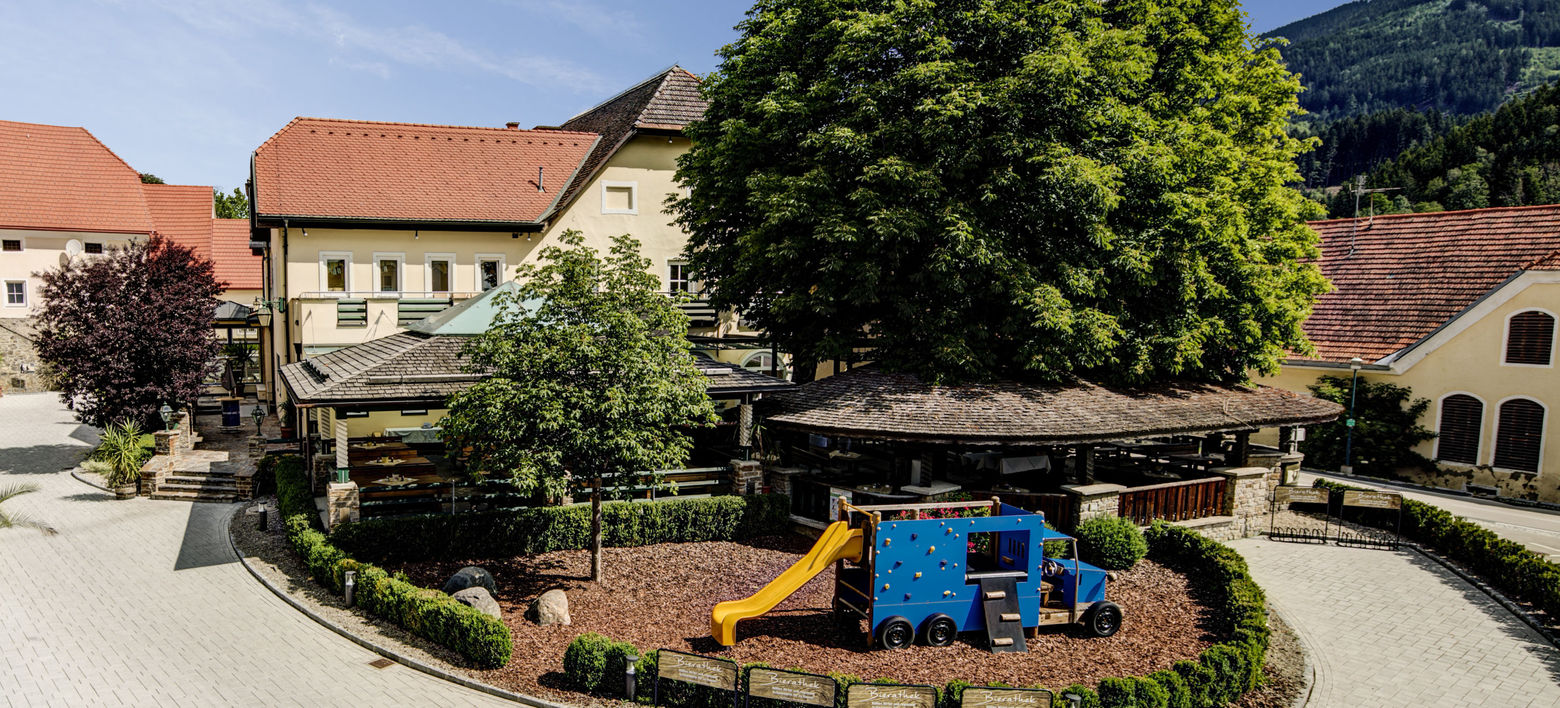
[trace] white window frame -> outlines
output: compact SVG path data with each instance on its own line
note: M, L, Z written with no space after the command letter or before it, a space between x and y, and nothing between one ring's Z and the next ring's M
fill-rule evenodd
M638 215L638 186L637 181L622 181L602 180L600 187L601 208L603 214L621 214ZM607 194L609 189L626 187L629 191L629 209L609 209L607 205Z
M698 291L693 280L689 276L687 271L688 261L674 259L667 261L667 288L669 293L686 292L690 294L696 294ZM686 289L680 291L676 289L675 284L677 281L673 276L673 268L679 266L684 269L682 282L686 284Z
M406 291L405 270L405 252L373 252L372 292L378 296L394 295L398 296ZM382 290L380 279L380 262L386 260L393 260L397 262L396 270L397 276L396 288L390 291Z
M481 269L483 262L498 262L498 281L495 285L500 285L507 281L507 267L505 254L499 253L476 253L474 263L474 290L480 292L486 290L483 286Z
M456 291L456 253L424 253L424 290L430 293L447 293ZM436 261L443 261L447 263L446 273L448 280L448 288L444 290L435 290L432 281L432 263Z
M25 236L19 235L4 235L0 237L0 241L7 241L14 240L20 242L20 251L6 251L0 250L0 253L22 253L28 250Z
M1491 441L1491 460L1490 465L1493 470L1503 472L1515 474L1542 474L1544 467L1544 454L1548 439L1548 430L1549 418L1547 405L1531 396L1518 394L1503 398L1496 402L1494 410L1495 424ZM1519 470L1494 466L1494 458L1498 450L1499 430L1502 420L1500 409L1503 404L1514 399L1524 399L1538 404L1543 412L1540 429L1539 451L1536 471Z
M28 289L28 281L25 279L5 279L3 283L4 292L3 293L4 298L3 306L11 308L24 308L28 307L29 296ZM20 283L22 286L22 302L18 303L14 303L10 302L9 284Z
M1559 343L1557 336L1560 332L1560 317L1553 312L1541 307L1524 307L1508 315L1504 320L1503 334L1499 356L1500 365L1505 367L1528 368L1553 368L1556 348ZM1535 364L1513 363L1507 362L1506 358L1508 354L1509 338L1512 319L1516 316L1529 312L1539 312L1548 315L1551 319L1552 324L1550 336L1551 336L1550 358L1548 364Z
M333 293L341 293L336 297L349 297L349 293L353 292L352 268L353 264L352 251L320 251L318 255L319 267L319 291L329 296ZM327 260L344 260L344 291L333 291L329 289L328 280Z
M1436 404L1436 415L1434 431L1436 435L1433 443L1431 459L1438 464L1459 468L1470 468L1478 466L1483 459L1484 448L1483 441L1486 430L1485 421L1491 414L1491 409L1488 402L1482 397L1470 391L1448 391L1438 398ZM1471 464L1458 462L1442 461L1439 454L1440 432L1444 403L1446 399L1456 395L1465 395L1475 399L1481 404L1481 412L1478 437L1476 443L1475 463ZM1498 418L1498 407L1493 414ZM1494 440L1492 437L1492 450Z

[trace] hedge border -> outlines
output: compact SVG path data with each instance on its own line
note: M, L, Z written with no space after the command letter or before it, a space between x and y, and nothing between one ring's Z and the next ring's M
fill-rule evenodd
M1082 708L1213 708L1236 700L1261 683L1269 636L1264 592L1251 577L1245 560L1232 548L1190 530L1159 521L1144 532L1149 548L1148 557L1187 573L1214 579L1214 602L1224 620L1220 629L1226 639L1201 652L1196 661L1181 660L1170 669L1156 671L1146 676L1106 677L1095 690L1079 684L1051 690L1058 699L1067 692L1082 696ZM575 637L564 654L564 678L580 690L597 693L605 686L613 696L622 684L626 653L637 654L636 673L639 678L637 701L646 703L655 678L657 651L641 652L630 643L616 641L592 631ZM671 695L663 685L663 703L682 703L700 708L720 708L731 703L718 692L700 687L674 685ZM973 683L956 678L937 688L940 708L958 708L958 696ZM836 705L843 708L845 688L855 683L897 683L884 677L868 682L854 676L830 673L839 686ZM741 665L738 689L742 690L750 670L765 663Z
M331 543L360 557L379 561L414 561L453 557L471 558L508 557L588 548L590 544L590 506L578 504L566 506L530 507L470 513L415 515L365 520L338 525L328 536ZM789 498L782 494L661 500L652 502L609 502L603 505L604 546L629 547L672 542L732 541L789 531Z
M356 571L355 601L363 609L417 635L451 649L479 668L496 668L507 664L512 655L513 646L507 625L436 590L419 587L374 565L358 562L330 543L319 529L321 525L301 462L297 457L286 457L276 463L278 507L289 542L308 568L312 579L338 594L342 592L344 573L349 570Z
M1404 498L1402 506L1402 536L1466 566L1473 576L1520 601L1524 601L1545 612L1551 621L1560 622L1560 564L1548 560L1518 543L1432 504ZM1331 494L1351 490L1375 491L1318 478L1312 487L1328 489ZM1363 513L1350 522L1393 531L1379 514ZM1330 513L1337 506L1337 498L1332 498L1329 504Z

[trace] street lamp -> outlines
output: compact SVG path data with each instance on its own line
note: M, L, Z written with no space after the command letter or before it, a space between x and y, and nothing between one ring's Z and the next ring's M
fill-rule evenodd
M261 434L261 427L263 419L266 414L265 408L263 404L258 403L252 410L251 414L257 427L257 434Z
M272 322L273 314L286 314L286 300L278 297L274 300L266 300L256 297L254 305L256 320L261 328L268 328Z
M1349 412L1349 416L1346 422L1346 437L1345 460L1339 471L1344 474L1352 474L1352 432L1356 424L1354 415L1357 396L1357 388L1358 374L1364 362L1360 357L1356 356L1351 359L1349 363L1352 372L1351 381L1351 392Z
M173 410L169 405L165 403L159 408L159 413L164 423L164 429L167 430L171 421Z

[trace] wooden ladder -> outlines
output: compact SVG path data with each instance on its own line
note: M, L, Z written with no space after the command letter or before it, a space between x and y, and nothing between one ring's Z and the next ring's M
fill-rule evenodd
M993 653L1027 652L1017 590L1017 580L1012 577L981 578L980 585L989 650Z

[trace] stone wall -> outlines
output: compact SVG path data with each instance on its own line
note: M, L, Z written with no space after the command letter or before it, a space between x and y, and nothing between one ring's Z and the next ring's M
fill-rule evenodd
M1269 511L1270 488L1269 479L1279 474L1275 468L1255 467L1215 468L1209 472L1227 478L1223 513L1234 518L1237 526L1244 530L1258 528L1260 517L1265 517Z
M1062 490L1070 496L1073 507L1074 518L1080 523L1089 519L1099 517L1115 517L1120 515L1120 503L1119 494L1128 488L1121 485L1111 484L1091 484L1087 485L1063 485Z
M763 468L761 463L755 460L731 460L730 465L732 476L733 493L739 495L756 494L762 491L763 481Z
M1560 475L1551 474L1546 475L1495 469L1489 466L1483 465L1475 467L1439 468L1431 470L1416 468L1404 468L1397 471L1397 476L1411 483L1463 492L1469 484L1481 487L1494 488L1499 496L1554 503L1560 503Z
M327 486L326 496L327 500L327 530L343 522L354 522L360 519L359 489L355 482L330 482Z
M15 393L35 392L51 390L33 345L35 331L28 319L0 319L0 387L4 392Z

